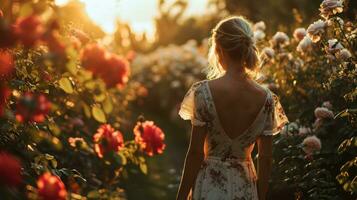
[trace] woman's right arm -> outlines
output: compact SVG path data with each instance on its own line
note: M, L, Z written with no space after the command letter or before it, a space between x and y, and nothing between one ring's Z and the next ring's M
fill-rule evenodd
M259 137L257 141L258 147L258 180L257 184L259 200L265 200L268 189L268 186L271 173L272 165L272 136L264 136L264 135Z

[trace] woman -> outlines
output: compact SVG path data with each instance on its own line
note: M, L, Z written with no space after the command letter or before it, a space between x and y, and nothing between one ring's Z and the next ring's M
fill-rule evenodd
M266 198L272 162L272 136L278 133L288 120L285 115L277 96L268 89L259 85L249 74L255 71L259 61L256 48L253 41L253 34L250 23L242 17L231 17L220 22L213 30L210 53L210 66L207 77L214 80L206 80L194 83L185 96L180 109L179 114L182 118L191 120L192 126L190 143L186 158L181 182L177 196L177 200L186 200L187 198L197 200L236 200L240 199L249 200L262 200ZM258 147L258 176L250 155L256 142Z

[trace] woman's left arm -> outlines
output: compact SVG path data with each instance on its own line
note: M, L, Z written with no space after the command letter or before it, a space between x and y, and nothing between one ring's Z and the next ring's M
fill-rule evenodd
M186 200L195 182L198 172L200 169L202 162L204 158L204 143L206 135L206 129L203 125L203 127L199 126L192 126L192 128L189 147L186 156L184 167L180 184L176 200Z

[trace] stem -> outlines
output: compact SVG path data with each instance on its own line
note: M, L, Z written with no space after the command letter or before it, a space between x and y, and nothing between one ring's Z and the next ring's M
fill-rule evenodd
M338 26L341 32L349 47L349 49L352 51L350 51L354 58L356 57L355 54L354 49L353 51L352 45L348 39L343 29L343 28L339 22L337 21Z

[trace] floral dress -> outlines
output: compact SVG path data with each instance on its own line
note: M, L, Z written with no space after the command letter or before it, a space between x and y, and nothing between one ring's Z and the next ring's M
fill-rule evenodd
M207 129L206 143L207 149L205 157L197 176L193 189L191 190L190 199L197 200L258 200L257 187L256 185L257 177L253 161L251 155L257 137L264 135L274 135L278 133L288 120L281 105L277 96L265 87L267 94L265 102L251 126L236 138L230 138L224 131L218 119L216 110L207 80L194 83L185 96L181 104L179 114L183 119L188 120L195 126L205 126Z

